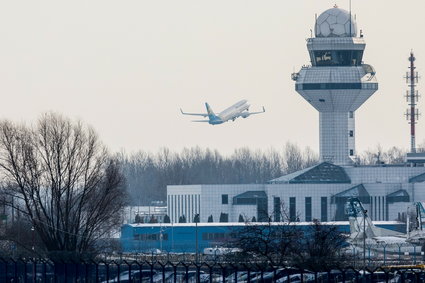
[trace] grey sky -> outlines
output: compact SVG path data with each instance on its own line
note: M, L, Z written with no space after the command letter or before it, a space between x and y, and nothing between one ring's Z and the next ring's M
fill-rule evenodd
M114 152L123 149L129 152L143 150L155 151L163 145L175 150L196 145L218 149L225 154L243 146L254 148L280 147L287 141L311 147L318 153L318 113L296 93L290 74L309 62L305 41L314 25L314 17L335 4L348 10L348 1L306 0L286 1L198 1L56 1L2 1L0 5L0 78L1 107L0 118L32 122L43 112L52 110L84 121L95 128L106 145ZM356 146L358 152L374 147L379 143L386 148L393 145L409 149L409 127L403 115L407 105L403 97L408 88L403 77L407 69L409 52L413 47L419 72L425 69L425 42L423 33L425 4L423 0L394 1L390 0L352 0L352 8L357 17L358 28L362 29L367 43L364 60L375 67L380 89L356 113ZM250 100L252 112L265 105L267 113L217 126L190 122L191 117L180 116L179 108L193 112L203 112L206 100L217 113L242 98ZM425 119L421 119L417 128L417 141L422 142L425 138ZM425 112L420 105L425 105L423 97L418 106ZM419 90L423 89L424 79L419 85Z

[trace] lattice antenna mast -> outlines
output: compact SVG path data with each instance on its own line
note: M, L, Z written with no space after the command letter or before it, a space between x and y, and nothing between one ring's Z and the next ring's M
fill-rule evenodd
M419 78L418 74L415 70L415 66L414 64L415 58L412 50L408 59L410 63L409 70L406 74L405 78L408 85L410 89L406 91L406 100L409 104L410 108L405 112L406 118L409 122L411 130L411 153L416 153L415 136L415 124L416 124L420 114L416 106L417 101L418 103L419 96L418 92L415 88Z

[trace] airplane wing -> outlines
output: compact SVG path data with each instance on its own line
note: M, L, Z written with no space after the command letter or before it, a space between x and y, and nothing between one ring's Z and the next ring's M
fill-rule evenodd
M247 114L251 115L256 114L260 114L265 112L265 110L264 106L262 107L263 111L255 112L248 112Z
M394 244L401 244L406 243L407 239L408 238L403 237L385 236L379 236L377 237L373 237L373 238L377 243Z
M251 115L264 113L265 111L264 105L262 108L263 108L263 111L255 112L242 112L238 114L235 118L238 117L246 118L250 116Z
M209 120L193 120L190 122L209 122Z
M197 116L208 117L208 113L191 113L183 112L183 111L181 108L180 110L183 115L190 115Z

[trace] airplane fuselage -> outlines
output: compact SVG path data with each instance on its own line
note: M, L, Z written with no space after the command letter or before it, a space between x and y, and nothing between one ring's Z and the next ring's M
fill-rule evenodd
M233 120L240 116L244 117L243 116L242 112L248 110L249 106L250 106L247 102L247 100L242 100L227 108L218 114L215 118L211 119L210 117L210 124L214 125L223 123L233 119Z

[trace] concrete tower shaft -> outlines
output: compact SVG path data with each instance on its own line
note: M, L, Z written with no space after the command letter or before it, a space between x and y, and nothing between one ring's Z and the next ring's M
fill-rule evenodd
M373 67L362 62L363 54L366 45L363 37L356 37L356 24L347 11L337 8L326 10L317 20L316 27L316 38L307 39L307 47L311 61L311 66L304 67L297 73L293 74L292 78L296 81L295 88L297 92L319 112L320 134L320 157L322 161L329 161L341 165L347 165L352 163L352 159L355 155L355 111L378 89L378 85Z

